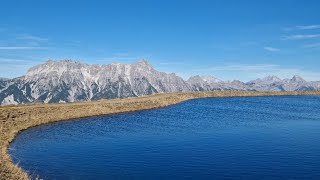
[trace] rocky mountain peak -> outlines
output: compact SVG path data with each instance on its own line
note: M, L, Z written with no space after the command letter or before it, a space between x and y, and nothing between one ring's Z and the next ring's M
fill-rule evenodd
M140 60L133 64L135 64L140 66L151 67L152 67L151 63L147 60L146 59L142 59Z
M279 77L275 76L267 76L267 77L260 79L262 78L255 79L257 80L249 81L248 84L252 84L267 85L282 81Z
M204 80L200 77L202 76L197 75L195 76L188 77L190 78L186 81L193 83L192 82L196 83L194 82L204 82Z
M273 82L281 81L281 79L279 77L275 76L268 76L264 78L263 77L262 81L266 81Z
M54 60L49 60L44 63L46 65L63 65L78 64L84 64L79 61L68 59L64 59L66 60L56 60L58 61Z
M84 64L78 61L68 60L64 60L58 61L48 60L46 63L35 66L29 69L27 73L27 76L32 76L37 75L42 73L47 74L51 72L55 72L59 74L61 74L64 72L69 71L78 70L83 67L87 66L87 64Z
M301 76L297 75L293 76L294 77L290 80L292 81L297 82L306 82Z
M201 76L201 77L205 82L210 83L218 83L223 81L215 77L211 76Z

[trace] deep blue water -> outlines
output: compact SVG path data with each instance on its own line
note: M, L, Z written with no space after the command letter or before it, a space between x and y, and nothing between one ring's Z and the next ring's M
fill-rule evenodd
M11 145L10 152L15 162L18 163L34 177L39 176L46 179L320 179L320 97L314 96L306 97L256 97L234 98L217 98L193 100L165 108L145 111L56 123L32 128L22 132Z

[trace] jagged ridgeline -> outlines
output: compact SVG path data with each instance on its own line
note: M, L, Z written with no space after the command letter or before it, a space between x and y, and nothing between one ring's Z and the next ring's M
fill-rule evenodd
M320 81L308 82L299 76L295 76L291 79L280 79L274 76L270 76L263 79L258 79L250 82L232 81L223 81L210 76L194 76L185 81L180 77L172 73L167 73L156 71L148 61L142 60L132 64L122 64L116 63L105 65L91 65L69 60L61 61L48 61L44 64L38 65L29 69L26 75L18 78L10 79L0 78L0 104L4 105L11 104L22 104L34 102L56 103L61 102L87 101L94 100L134 97L158 93L177 92L204 91L279 91L308 91L320 89Z

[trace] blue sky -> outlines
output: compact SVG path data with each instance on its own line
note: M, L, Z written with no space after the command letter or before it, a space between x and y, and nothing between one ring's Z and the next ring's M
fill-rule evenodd
M226 0L222 1L214 0L196 0L192 1L182 0L163 0L159 1L125 0L90 0L85 1L77 0L30 0L26 1L10 0L2 0L0 10L0 77L15 77L25 74L29 67L50 60L72 59L91 64L108 64L114 62L131 63L143 58L148 59L156 69L166 72L174 72L185 78L195 74L206 75L212 75L225 80L237 79L245 81L269 75L276 75L283 78L288 78L296 74L303 76L308 80L320 80L320 10L320 0L267 0L263 1L249 0Z

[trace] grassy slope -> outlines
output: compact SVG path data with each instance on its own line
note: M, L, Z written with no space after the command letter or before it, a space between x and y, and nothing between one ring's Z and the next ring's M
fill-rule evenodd
M179 103L191 99L211 97L228 97L251 96L272 96L295 95L320 95L320 91L316 92L210 92L188 93L159 94L136 98L95 101L95 102L68 103L64 104L38 104L0 107L0 179L28 179L28 174L21 169L20 169L18 165L13 164L8 151L9 144L19 132L28 128L43 124L65 120L75 119L85 117L104 115L125 112L164 107L170 105Z

